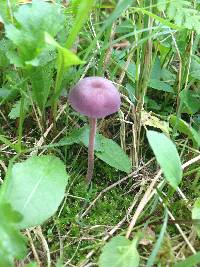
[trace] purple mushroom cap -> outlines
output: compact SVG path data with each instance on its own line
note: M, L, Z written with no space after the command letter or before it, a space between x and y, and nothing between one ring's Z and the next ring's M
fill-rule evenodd
M68 99L72 107L78 112L91 118L102 118L118 111L120 107L121 102L119 93L117 89L112 82L104 78L100 77L86 77L78 82L76 86L70 90Z

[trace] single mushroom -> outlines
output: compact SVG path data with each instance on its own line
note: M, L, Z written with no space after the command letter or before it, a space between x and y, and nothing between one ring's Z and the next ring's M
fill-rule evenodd
M107 79L100 77L86 77L78 82L76 86L70 90L68 99L72 107L78 112L89 117L90 125L90 131L88 153L88 168L86 178L88 184L90 184L92 179L94 166L94 155L95 137L97 125L97 118L103 118L109 115L118 111L120 107L121 102L119 93L117 89L112 82Z

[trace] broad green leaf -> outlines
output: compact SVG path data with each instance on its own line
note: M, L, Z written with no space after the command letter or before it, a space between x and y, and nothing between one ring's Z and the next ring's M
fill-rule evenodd
M19 60L22 61L17 63L21 64L26 64L36 66L40 63L37 58L39 56L46 45L44 38L44 32L48 32L50 34L54 37L63 27L64 21L64 17L58 5L53 5L47 2L42 1L38 0L33 0L31 5L24 5L20 6L14 16L17 21L17 26L10 24L5 25L6 34L7 38L11 40L16 46L19 54ZM15 55L15 61L17 62L17 55Z
M155 79L151 79L149 83L149 86L154 89L161 91L162 91L170 93L174 93L174 92L171 86L163 81Z
M17 163L13 165L7 178L4 189L4 193L2 197L4 202L10 203L14 209L22 214L23 220L18 225L21 229L35 226L41 224L55 213L63 198L68 179L64 164L57 157L48 155L50 156L38 156L32 157L21 163Z
M102 252L99 259L99 263L98 266L101 267L111 267L109 266L116 267L135 267L139 266L139 263L140 259L139 254L137 250L137 241L135 238L132 242L124 237L120 236L116 237L112 238L110 242L109 242L103 247Z
M82 143L83 144L87 147L88 147L89 141L89 127L87 126L77 129L75 129L67 136L63 138L59 141L59 144L64 145L71 145L76 143L78 144ZM97 132L95 139L95 151L99 151L102 150L101 143L101 134L100 136Z
M24 238L16 228L16 223L18 223L22 220L22 216L17 212L13 210L9 203L1 203L0 208L0 267L13 267L14 265L14 259L21 259L25 256L26 252L26 243Z
M173 79L173 74L171 74L171 72L166 69L161 67L161 63L159 58L157 57L156 57L152 68L149 85L151 88L162 91L171 93L175 93L174 92L172 88L166 81Z
M3 266L10 267L14 267L13 257L8 255L7 257L6 255L6 251L4 251L0 246L1 251L0 252L0 267L5 267Z
M195 228L197 232L199 237L200 237L200 198L199 198L195 201L192 211L192 218L193 220L197 220L197 223L195 224Z
M1 221L0 228L0 251L6 253L6 257L9 258L9 256L14 257L18 258L16 259L21 259L25 256L26 248L25 244L25 240L21 234L13 226L5 221L4 223L2 222Z
M127 155L117 143L110 139L106 138L100 134L96 132L95 145L95 154L98 158L102 160L111 166L119 170L129 173L131 170L131 163ZM60 140L59 144L64 145L64 144L68 145L72 145L74 143L81 143L87 147L88 147L89 141L89 127L85 127L75 130L69 135Z
M159 79L160 81L162 70L160 60L158 56L157 56L154 61L153 64L151 72L150 79Z
M190 75L193 79L200 80L200 58L197 56L193 55L192 58L190 69Z
M200 262L200 252L197 252L196 254L189 257L184 260L179 262L174 265L174 267L191 267L198 266L198 265Z
M95 154L98 158L102 160L111 166L117 169L125 172L128 173L131 171L131 163L129 158L127 155L118 144L111 139L106 138L102 136L101 137L101 150L96 152Z
M198 132L183 120L178 118L174 115L172 115L169 120L170 124L178 130L179 132L184 134L188 136L188 138L192 140L194 148L195 147L199 147L200 145L200 136Z
M194 114L200 110L200 93L195 92L191 90L183 90L180 94L181 101L183 105L182 109L181 107L181 112L193 115Z
M14 223L13 224L20 222L23 218L23 216L18 212L14 210L13 210L12 206L8 203L3 203L3 201L0 205L1 210L0 211L0 217L2 221L4 220L10 223Z
M53 46L58 49L59 55L60 56L62 61L63 61L63 68L67 68L73 65L77 65L85 63L85 62L80 60L78 56L76 56L73 52L68 49L63 47L53 39L53 37L46 32L45 35L45 42Z
M3 223L1 220L0 227L0 266L3 267L13 267L14 265L13 263L15 258L18 259L22 259L26 254L26 246L25 241L22 235L12 225L5 221Z
M182 171L180 158L175 145L174 144L165 134L156 132L154 131L147 131L147 137L150 145L162 170L164 174L166 179L172 187L176 189L180 182L181 182L182 176Z

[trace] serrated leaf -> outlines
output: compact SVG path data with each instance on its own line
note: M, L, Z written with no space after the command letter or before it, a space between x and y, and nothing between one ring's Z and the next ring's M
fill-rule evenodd
M188 138L192 140L194 148L195 147L199 147L200 145L200 136L198 132L183 120L178 118L174 115L172 115L169 120L170 124L178 130L179 132L184 134L188 136Z
M15 119L20 117L20 110L21 104L21 100L18 100L13 106L9 114L8 115L10 119ZM30 102L26 99L25 98L24 105L24 112L28 112L30 106Z
M163 172L166 179L173 188L176 189L181 181L182 177L182 170L180 158L175 145L174 144L165 134L156 132L154 131L147 131L147 137L150 145Z
M13 50L13 46L10 40L3 38L4 39L0 40L0 65L1 67L5 67L9 65L9 60L7 56L7 54L12 48Z
M165 11L169 19L174 21L178 26L184 27L191 30L195 30L198 34L200 32L199 27L200 29L200 16L198 10L194 9L192 4L191 1L181 0L176 0L170 1L164 0L160 0L158 1L157 2L157 6L160 11Z
M39 107L41 111L43 111L45 107L50 91L52 83L54 68L53 70L54 65L50 63L47 65L43 66L33 67L29 68L28 74L32 87L32 95L33 99L37 104Z
M14 164L10 171L4 188L3 201L11 204L14 209L22 214L23 220L18 225L19 228L23 229L41 224L55 213L63 198L68 179L63 162L54 156L36 156L30 158L23 162Z
M112 238L110 242L109 242L103 247L101 255L100 255L98 267L109 267L111 266L114 267L135 267L139 266L139 262L140 260L136 245L137 245L137 240L135 240L131 241L126 238L121 236L117 236L117 237Z
M19 65L24 64L36 66L39 65L39 61L37 58L41 53L46 46L44 38L44 33L45 31L54 36L62 29L64 22L64 17L58 5L53 5L47 2L42 1L38 0L33 0L31 5L24 5L20 6L14 16L18 23L17 26L10 24L5 25L6 35L8 39L9 39L16 45L19 55L15 54L15 62L19 64Z

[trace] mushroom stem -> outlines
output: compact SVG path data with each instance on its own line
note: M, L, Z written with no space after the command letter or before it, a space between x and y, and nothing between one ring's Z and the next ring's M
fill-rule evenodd
M97 119L95 118L90 118L90 134L89 138L88 155L88 167L87 171L86 180L88 184L89 186L90 184L93 176L94 162L94 153L95 139L97 124Z

